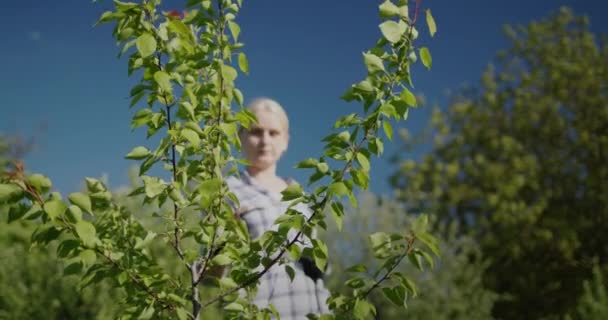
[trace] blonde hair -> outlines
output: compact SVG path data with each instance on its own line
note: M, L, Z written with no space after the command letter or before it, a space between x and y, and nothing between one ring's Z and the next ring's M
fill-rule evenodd
M276 101L265 97L260 97L262 98L257 98L253 100L248 104L246 108L254 113L261 111L264 111L272 113L278 116L279 120L281 124L285 130L285 132L289 132L289 121L286 113L282 106Z

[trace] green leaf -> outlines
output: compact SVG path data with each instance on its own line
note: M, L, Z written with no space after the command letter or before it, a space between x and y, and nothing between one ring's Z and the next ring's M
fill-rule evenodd
M182 137L183 137L194 146L198 146L200 142L200 138L198 134L194 131L188 128L184 128L181 132Z
M286 189L281 192L282 196L282 201L287 201L299 198L303 196L303 190L302 186L296 183L294 183L289 185Z
M353 182L364 190L368 190L367 189L369 185L369 171L366 171L362 169L353 169L355 170L351 170L351 175L353 179Z
M326 264L327 266L328 249L326 245L322 241L315 239L312 240L314 246L313 253L316 266L321 270L325 270Z
M133 117L131 123L131 129L134 129L148 123L153 114L153 112L149 109L142 109L138 111L137 111Z
M249 74L249 68L248 61L246 56L242 51L238 56L238 65L241 71L245 73L245 74Z
M138 250L146 247L153 241L157 234L155 232L149 231L148 232L146 236L143 240L139 238L138 239L134 247L134 248Z
M169 29L174 32L186 38L191 38L192 34L188 26L181 21L177 19L175 19L169 21Z
M417 290L415 285L413 281L412 281L408 278L404 276L399 276L399 278L401 282L401 284L411 292L413 297L417 296Z
M77 274L80 274L82 270L83 266L82 262L78 261L67 262L67 266L64 267L63 274L65 276Z
M141 146L138 146L134 148L125 156L126 159L130 159L137 160L143 159L150 155L150 150L145 147Z
M173 293L169 293L167 296L169 299L175 302L176 302L181 305L186 305L188 302L183 298Z
M83 251L79 254L80 258L80 259L85 267L87 267L91 266L95 263L96 259L96 255L94 251L89 249Z
M291 259L292 259L295 261L299 260L302 254L301 248L297 245L293 245L288 248L287 247L287 251Z
M398 23L394 21L389 20L384 22L379 26L381 31L383 35L389 42L396 43L400 41L403 35L406 31L406 27L405 23Z
M379 71L385 71L385 68L383 62L381 58L373 54L369 53L363 53L364 61L369 73L371 74L375 73Z
M375 250L383 247L389 243L390 243L390 236L387 234L383 232L377 232L370 235L369 238L373 249Z
M92 213L92 206L90 197L86 194L80 192L76 192L69 195L68 198L71 203L77 206L81 209L87 212Z
M228 277L224 277L220 279L219 280L220 288L225 289L230 289L238 287L238 285L232 278Z
M392 127L390 123L391 122L385 121L383 123L384 134L385 133L388 139L392 141L393 136L393 132Z
M157 47L157 43L154 37L148 33L145 33L138 37L138 38L136 42L136 46L138 51L142 57L147 57L151 55L156 51Z
M176 312L179 320L186 320L190 319L190 317L188 311L185 309L180 307L176 309Z
M420 259L419 254L418 256L415 252L411 252L408 256L409 261L420 270L423 271L423 267L421 262Z
M228 27L231 33L234 40L234 42L238 42L238 38L240 34L241 30L239 25L232 21L228 21Z
M335 220L338 231L342 231L343 221L344 212L343 205L339 202L332 202L331 205L331 212L334 219Z
M344 196L349 194L349 190L343 182L334 182L329 186L327 190L329 193L338 197Z
M368 301L360 299L357 299L354 306L354 314L356 318L362 320L367 319L370 314L375 313L373 305L371 305Z
M431 11L432 10L428 9L426 11L426 20L429 30L431 37L432 37L435 35L436 31L436 24L434 19L431 13Z
M43 207L45 212L48 214L49 218L54 219L55 219L60 216L63 215L67 208L67 207L63 201L59 200L53 200L46 202Z
M80 243L76 240L72 239L68 239L63 241L58 245L57 250L57 255L62 258L66 258L74 252L76 252L79 247Z
M116 19L114 12L110 11L104 11L98 20L95 24L95 26L105 23L106 23L112 20Z
M352 266L347 269L346 268L346 272L354 273L367 272L367 268L365 265L361 264L357 264L357 265Z
M398 7L393 3L389 0L385 0L379 7L380 15L383 18L388 18L397 15L399 15L399 7Z
M31 206L24 215L23 218L24 219L30 220L34 220L38 218L44 214L44 212L42 209L39 204L35 204Z
M419 251L418 251L420 255L424 258L432 269L434 268L434 261L431 255L425 251L421 251L423 250Z
M78 236L82 241L84 246L91 248L95 247L97 241L95 228L90 222L83 220L80 221L75 224L75 229Z
M403 91L402 91L400 96L403 101L408 105L414 107L418 106L417 105L417 101L415 96L409 89L405 88L403 88Z
M240 312L244 311L244 307L240 304L236 302L233 302L224 307L224 310L229 311Z
M24 216L30 209L29 207L22 203L18 204L10 207L7 222L10 223L13 221L17 220Z
M314 168L317 166L318 160L313 158L308 158L298 163L295 167L296 168Z
M67 218L73 223L77 223L78 221L82 220L82 213L81 209L77 206L73 205L70 205L67 210L66 213Z
M426 68L430 70L432 65L432 58L430 52L427 47L422 47L420 50L420 56L423 64Z
M22 193L22 189L18 186L14 184L0 184L0 201L4 201L8 199L21 193Z
M412 231L415 235L422 234L426 233L428 225L428 217L426 214L422 214L415 220L412 227Z
M201 196L200 205L202 209L208 209L211 204L211 202L215 196L219 191L222 185L219 179L216 178L214 179L204 181L199 184L199 192Z
M289 277L292 283L295 276L295 272L293 268L289 265L285 265L285 270Z
M154 79L160 88L165 92L172 92L173 88L172 84L171 83L171 77L166 72L162 71L156 71L154 74Z
M242 107L244 99L243 94L239 89L235 88L233 90L233 94L236 101L238 105Z
M39 174L33 174L27 177L27 182L31 185L38 191L41 193L45 193L49 191L52 185L52 184L49 178L43 175Z
M234 81L237 77L237 70L232 67L228 65L222 65L221 68L222 78L223 78L225 82L230 83L234 82Z
M329 168L328 164L325 162L319 162L321 163L317 163L316 167L319 172L325 174L327 171L328 173Z
M374 88L372 84L368 81L366 80L364 80L353 86L357 89L367 92L373 92Z
M145 193L148 198L154 198L161 194L162 194L165 189L166 185L159 178L155 177L143 176L142 179L143 180Z
M358 154L357 152L356 158L363 170L368 171L370 170L370 163L368 158L363 153L359 152Z
M362 288L364 285L365 287L365 281L363 278L359 277L354 277L354 278L347 280L344 284L349 287L353 289L355 289Z
M402 286L396 286L392 288L386 287L381 289L386 298L390 301L397 306L402 307L406 304L404 304L406 297L406 291L404 287Z
M416 235L416 239L420 241L426 245L436 256L439 256L440 254L438 243L437 239L430 234L428 233L422 233Z
M154 316L155 310L153 304L149 304L141 313L137 318L139 320L146 320L150 319Z

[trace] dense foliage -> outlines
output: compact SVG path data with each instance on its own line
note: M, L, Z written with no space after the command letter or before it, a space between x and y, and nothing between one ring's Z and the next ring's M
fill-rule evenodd
M362 56L367 73L365 78L350 87L343 96L344 101L361 103L361 110L337 119L334 132L325 137L324 154L301 161L297 166L312 171L309 183L315 191L308 193L296 183L282 192L283 200L291 203L290 209L275 222L277 229L267 231L257 239L250 239L245 223L235 213L239 201L225 184L225 177L236 174L241 160L232 154L241 147L237 130L249 128L256 120L254 114L243 107L243 93L234 85L239 72L248 73L248 62L239 39L241 29L235 20L243 4L241 0L187 0L185 12L161 11L161 0L143 0L136 3L115 0L113 10L102 13L99 23L114 23L113 35L121 47L120 55L128 55L128 74L138 78L138 84L130 90L131 104L136 111L131 123L133 128L145 127L147 138L154 137L157 144L136 146L125 157L138 162L141 182L128 196L139 203L134 206L109 190L101 179L85 178L85 190L64 196L52 190L52 181L42 174L28 172L22 162L16 162L0 176L0 205L9 222L34 221L36 228L30 235L35 246L56 246L57 257L64 261L64 274L79 275L82 288L106 282L124 291L119 317L126 319L174 318L197 319L220 304L227 318L266 319L277 315L273 306L257 306L251 303L259 280L270 268L282 266L287 259L311 258L322 271L330 254L324 242L313 237L314 230L326 227L325 214L328 210L339 225L344 215L343 198L356 205L355 191L367 188L372 158L383 153L384 137L392 138L391 120L406 120L409 108L418 104L410 89L412 85L410 66L419 59L429 69L432 61L428 48L413 45L419 33L415 27L420 1L411 9L406 0L385 1L379 6L381 39ZM427 218L422 214L408 229L393 233L371 234L372 247L379 262L373 276L366 275L362 266L351 267L350 292L332 294L327 302L333 314L320 316L324 319L364 319L374 316L376 310L367 297L379 289L393 303L403 306L409 293L416 292L415 284L404 274L394 270L407 260L421 268L424 263L432 264L438 250L435 238L427 232ZM307 218L292 207L298 203L306 203L314 212ZM163 168L170 174L170 182L150 174L152 168ZM437 28L430 12L426 10L426 21L432 36ZM228 273L220 277L212 271L230 265ZM312 245L304 248L294 245L301 237ZM290 265L284 265L285 273L293 275ZM202 283L209 285L201 294Z

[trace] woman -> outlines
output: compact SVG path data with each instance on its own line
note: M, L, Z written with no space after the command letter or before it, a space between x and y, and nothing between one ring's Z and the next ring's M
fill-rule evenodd
M277 163L287 149L289 140L289 125L286 113L277 102L266 98L260 98L249 104L248 109L256 115L258 122L247 129L240 130L243 154L250 164L240 174L240 178L232 177L227 179L228 186L239 199L240 207L237 211L242 219L246 222L251 238L254 239L260 236L266 231L278 227L272 223L286 211L289 203L281 202L281 191L288 187L292 180L279 177L276 172ZM292 282L283 266L275 265L261 277L254 303L260 307L266 307L270 304L274 305L282 319L304 320L309 313L321 314L329 312L325 302L329 295L314 263L308 260L287 262L296 271ZM293 208L308 217L313 213L305 204L301 203Z

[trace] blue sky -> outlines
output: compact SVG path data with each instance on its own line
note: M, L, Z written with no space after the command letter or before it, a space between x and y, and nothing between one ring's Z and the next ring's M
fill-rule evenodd
M101 13L112 6L109 0L97 4L80 0L44 1L43 0L1 1L0 10L4 13L0 23L2 74L0 78L0 132L36 138L36 148L25 158L29 171L44 173L52 179L57 190L67 193L79 190L85 176L99 177L108 174L112 188L128 183L127 172L133 162L122 157L136 145L149 145L142 130L131 131L129 125L134 109L128 109L128 92L137 79L127 77L126 59L116 59L117 49L111 36L112 25L92 27ZM244 93L246 100L260 96L274 97L285 107L291 119L291 145L279 168L280 175L294 177L302 182L306 181L306 171L292 169L299 160L321 154L322 139L339 116L360 110L358 105L341 102L339 98L349 85L365 76L361 53L373 45L380 35L377 8L380 0L262 0L246 1L238 20L250 67L250 76L239 76L237 83ZM448 94L467 84L476 84L482 71L493 59L497 51L509 46L501 31L503 24L523 24L546 16L564 5L571 7L575 13L589 15L594 32L608 34L607 5L603 0L488 1L474 0L452 1L422 0L422 9L431 8L439 28L435 38L429 40L423 18L418 25L422 35L418 44L428 46L434 59L431 72L419 67L414 69L414 93L426 96L426 106L410 111L410 119L398 125L415 132L425 126L432 106L445 106ZM387 160L398 148L398 140L388 145L384 157L373 160L371 191L391 195L386 178L396 169ZM180 9L185 1L164 1L163 7ZM407 154L415 158L420 154Z

